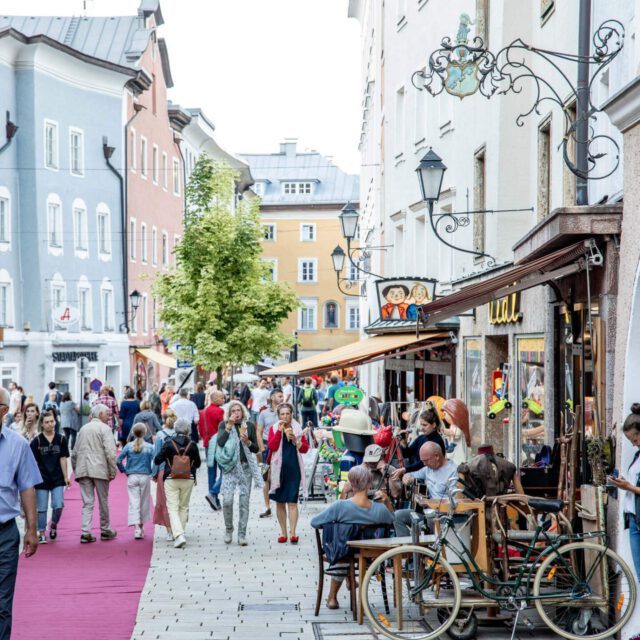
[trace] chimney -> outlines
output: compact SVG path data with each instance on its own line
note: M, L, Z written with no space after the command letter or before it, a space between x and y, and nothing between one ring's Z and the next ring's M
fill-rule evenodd
M287 157L294 157L296 154L297 138L285 138L285 141L282 143L280 143L280 153L285 155Z

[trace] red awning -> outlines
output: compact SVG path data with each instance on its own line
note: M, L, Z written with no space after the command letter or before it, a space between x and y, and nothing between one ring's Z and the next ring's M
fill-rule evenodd
M582 270L586 264L586 258L593 246L594 240L588 239L530 261L525 261L499 275L463 288L456 292L421 306L425 326L431 326L445 319L459 314L494 300L500 299L513 293L544 284Z

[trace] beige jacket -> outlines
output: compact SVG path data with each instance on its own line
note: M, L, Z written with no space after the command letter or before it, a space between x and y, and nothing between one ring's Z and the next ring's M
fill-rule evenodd
M116 475L116 461L114 436L110 428L98 419L94 419L81 428L78 434L76 443L71 456L71 460L76 480L87 477L96 479L113 480Z

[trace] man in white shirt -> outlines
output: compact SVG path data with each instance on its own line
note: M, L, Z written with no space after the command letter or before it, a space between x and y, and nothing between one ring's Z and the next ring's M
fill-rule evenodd
M199 440L199 437L196 424L197 425L199 421L199 412L195 403L188 399L188 390L184 387L180 389L179 394L174 394L170 402L170 407L174 412L179 420L181 418L190 422L192 427L192 433L191 438L196 444Z
M425 466L421 469L407 474L402 468L402 483L409 486L419 480L426 482L429 497L433 499L448 499L450 492L457 487L458 477L457 465L443 455L440 445L434 442L428 441L420 448L419 456ZM394 519L394 528L398 537L411 535L410 530L412 509L403 509L395 512ZM421 516L421 521L425 518Z
M282 387L284 398L283 402L286 403L293 404L293 386L291 385L291 381L289 377L284 377L284 383Z
M251 418L254 423L256 423L261 410L269 405L269 391L267 388L267 382L263 377L251 391Z
M22 395L19 390L15 382L11 382L9 385L10 398L9 401L9 408L7 420L7 424L13 422L14 416L21 410L22 400Z

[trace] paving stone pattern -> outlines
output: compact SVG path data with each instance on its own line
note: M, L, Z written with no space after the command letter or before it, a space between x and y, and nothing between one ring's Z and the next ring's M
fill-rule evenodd
M331 611L323 605L318 619L314 615L318 571L314 532L309 524L310 518L325 507L324 502L310 502L301 507L299 527L300 544L277 544L279 532L276 518L261 519L257 516L264 510L261 491L253 491L248 531L249 547L239 547L235 533L231 546L223 543L224 528L222 511L214 512L206 501L206 473L201 469L199 481L192 495L190 517L186 533L187 546L181 551L165 540L165 529L156 526L153 557L140 603L132 640L234 640L244 638L307 640L341 640L378 638L367 625L360 626L353 622L346 589L340 595L341 610ZM511 638L508 630L487 629L479 631L478 638ZM537 632L537 640L546 640L556 636ZM516 638L532 638L531 631L522 631ZM237 499L234 513L237 524ZM329 590L326 580L324 598Z

